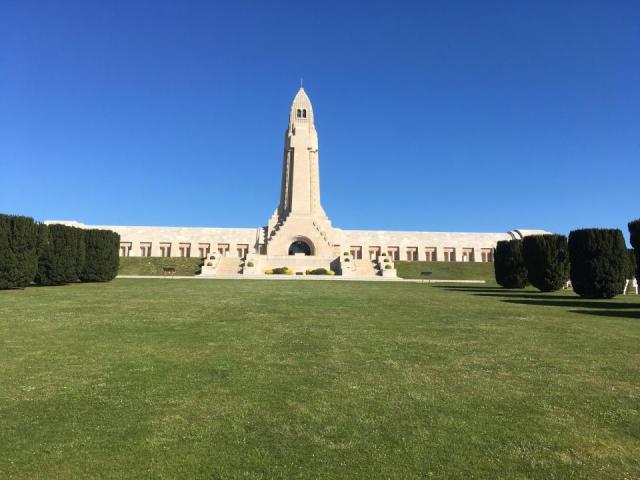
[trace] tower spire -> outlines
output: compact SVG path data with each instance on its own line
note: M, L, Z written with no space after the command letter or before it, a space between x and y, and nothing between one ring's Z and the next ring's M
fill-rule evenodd
M294 98L290 108L289 122L285 138L281 195L278 211L279 216L285 217L291 213L298 215L307 215L313 217L326 217L320 203L319 173L318 164L318 138L315 130L313 108L309 98L302 86Z

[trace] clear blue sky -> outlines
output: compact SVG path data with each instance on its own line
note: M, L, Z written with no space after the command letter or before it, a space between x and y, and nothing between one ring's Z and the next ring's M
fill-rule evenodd
M266 223L278 201L283 139L290 104L301 78L313 103L319 135L322 202L334 225L342 228L453 231L504 231L516 228L542 228L563 233L577 227L601 226L625 228L628 221L640 216L638 179L640 175L640 1L433 2L117 1L20 1L0 3L0 212L27 214L39 219L71 219L97 224L255 227Z

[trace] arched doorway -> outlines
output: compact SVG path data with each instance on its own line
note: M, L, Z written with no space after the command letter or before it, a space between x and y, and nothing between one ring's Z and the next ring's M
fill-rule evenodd
M288 254L290 255L303 254L308 256L312 254L311 246L306 242L302 240L297 240L290 245Z

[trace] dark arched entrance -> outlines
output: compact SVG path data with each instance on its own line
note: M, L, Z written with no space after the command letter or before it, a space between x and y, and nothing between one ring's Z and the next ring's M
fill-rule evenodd
M307 242L301 240L297 240L290 245L288 254L290 255L303 254L308 256L311 255L311 248Z

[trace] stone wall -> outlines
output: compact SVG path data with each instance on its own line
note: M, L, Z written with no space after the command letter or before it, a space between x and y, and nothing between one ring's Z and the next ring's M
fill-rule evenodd
M417 261L432 260L445 261L445 252L454 252L455 261L492 261L492 251L499 240L507 240L533 234L548 233L541 230L516 230L504 233L425 232L377 231L349 230L334 229L334 250L333 254L336 258L353 247L359 248L363 259L371 258L372 252L379 251L400 260L413 260L407 257L409 251L417 251ZM222 250L225 255L240 257L245 247L247 253L262 253L265 238L263 228L213 228L179 227L113 226L99 226L87 225L72 221L48 221L47 223L60 223L85 228L109 229L121 234L122 256L163 256L162 246L170 246L169 254L173 257L187 256L194 257L201 257L202 248L208 248L210 254ZM434 251L435 258L427 258L427 251ZM264 265L270 268L277 265L269 261ZM142 248L150 245L150 251Z

